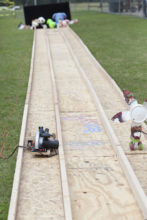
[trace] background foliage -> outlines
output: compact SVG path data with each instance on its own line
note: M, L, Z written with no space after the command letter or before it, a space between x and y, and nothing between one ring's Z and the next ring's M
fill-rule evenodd
M22 4L21 0L0 0L0 6L14 6L14 4L17 5L21 5Z

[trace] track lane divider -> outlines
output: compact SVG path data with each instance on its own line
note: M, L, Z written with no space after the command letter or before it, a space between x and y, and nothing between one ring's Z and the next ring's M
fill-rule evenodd
M57 131L59 143L59 156L60 170L62 189L63 196L64 212L65 216L65 220L72 220L72 214L70 197L68 181L66 167L64 153L62 135L61 126L60 115L58 97L56 85L55 76L54 72L53 63L49 41L49 35L46 34L47 41L48 53L49 62L51 73L51 77L53 89L54 101L55 111L56 119Z

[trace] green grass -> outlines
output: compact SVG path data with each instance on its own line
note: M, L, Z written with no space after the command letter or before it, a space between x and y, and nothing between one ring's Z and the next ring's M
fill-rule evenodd
M31 54L33 35L33 31L29 30L18 30L17 25L23 20L12 17L0 17L0 150L4 142L5 145L3 155L6 156L10 154L14 148L19 142L20 131L21 127L22 118L28 80L30 65ZM13 178L15 167L15 162L16 154L12 158L8 160L4 160L0 159L0 220L7 220L7 215L11 193Z
M125 88L132 91L140 102L143 102L147 95L147 36L147 20L139 18L134 17L122 16L109 14L86 12L78 12L73 14L73 18L79 18L79 23L72 26L73 30L77 33L88 47L92 53L104 68L111 76L117 83L121 89Z

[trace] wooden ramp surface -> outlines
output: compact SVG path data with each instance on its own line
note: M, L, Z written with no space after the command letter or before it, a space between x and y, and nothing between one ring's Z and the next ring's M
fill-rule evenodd
M33 79L29 107L25 143L34 136L35 132L39 126L49 127L51 133L57 131L56 127L55 106L53 94L53 87L51 77L51 66L49 62L49 49L52 61L52 65L55 77L58 95L58 103L60 112L61 126L65 156L65 161L67 173L71 204L72 216L73 220L103 220L108 219L115 220L122 219L137 220L144 219L122 170L109 138L108 138L93 98L70 51L66 39L70 44L73 51L83 69L92 83L95 90L109 119L119 110L124 110L126 106L117 90L112 85L108 79L98 67L78 39L68 27L64 29L46 30L36 30L36 42L33 75ZM37 156L32 153L25 151L23 155L23 160L16 216L16 220L61 220L65 219L65 215L63 203L62 184L60 176L60 168L58 156L48 158ZM128 145L129 138L128 134L130 125L113 125L126 154L129 150ZM140 157L147 157L143 155L133 155L133 159L129 156L130 161L134 164L134 157L138 162ZM135 163L135 172L138 174L138 167ZM147 185L143 181L142 186Z

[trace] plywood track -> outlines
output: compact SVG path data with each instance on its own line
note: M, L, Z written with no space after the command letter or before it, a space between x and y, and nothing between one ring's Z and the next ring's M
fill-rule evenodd
M100 114L97 110L96 104L90 91L72 54L68 44L72 49L82 68L86 73L102 103L102 105L109 119L120 107L122 111L126 107L120 96L119 92L112 85L108 79L97 66L91 57L81 43L69 28L64 29L46 30L36 30L36 41L33 74L32 87L30 95L27 125L26 130L25 143L32 138L39 126L43 126L49 128L51 133L58 131L57 120L54 107L58 104L60 114L62 136L63 142L65 163L68 180L67 184L69 188L72 214L71 215L73 220L103 220L107 219L114 220L122 219L137 220L143 219L143 216L136 201L124 174L110 140L103 125ZM16 202L17 208L14 216L9 216L9 219L26 220L70 220L66 215L63 188L64 183L61 179L60 161L61 157L57 156L48 158L37 156L24 150L18 195L18 199ZM54 94L52 80L52 73L53 71L58 97L58 103L54 99ZM125 143L121 142L127 154L128 151L127 140L128 137L124 131L121 135L125 136ZM136 168L132 161L135 161L131 158L132 166ZM117 103L112 104L112 100ZM117 107L112 109L112 105ZM115 127L120 131L119 127Z

